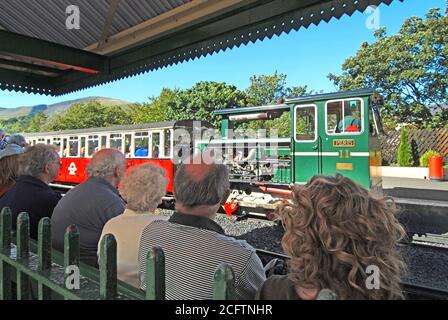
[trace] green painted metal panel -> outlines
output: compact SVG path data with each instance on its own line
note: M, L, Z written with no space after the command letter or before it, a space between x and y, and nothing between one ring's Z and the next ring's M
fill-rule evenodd
M101 298L107 300L115 298L117 294L117 244L115 238L112 234L106 234L102 239L100 245L100 258L99 262L100 272L100 292Z
M16 258L18 262L27 263L29 256L29 217L27 213L23 212L18 215L17 220L17 254ZM30 299L30 280L27 274L17 271L17 300L26 300Z
M336 97L328 97L315 101L311 100L307 100L302 104L291 104L292 111L298 106L316 105L317 127L317 136L314 141L306 142L296 142L292 136L292 152L294 156L293 172L294 182L299 184L306 183L313 175L333 175L339 173L354 180L367 188L370 188L369 135L369 120L368 115L369 105L369 101L372 91L367 90L355 92L359 95L349 92L346 97L342 92ZM363 125L363 132L359 133L350 133L333 135L326 132L326 104L329 98L339 100L347 98L352 99L359 99L363 102L362 106L364 114ZM294 121L295 113L291 111L291 130L294 136ZM350 141L354 145L346 146L337 145L339 141L345 142Z
M165 300L165 258L163 249L157 246L152 248L147 254L146 259L146 300Z
M0 215L0 255L10 255L11 247L11 233L12 225L11 210L6 207L1 210ZM8 300L12 298L12 290L11 267L4 260L0 258L0 300Z
M50 218L46 217L39 221L38 230L38 256L39 260L38 265L38 270L41 275L48 277L51 275L51 262L52 258L51 235L51 222ZM51 290L40 282L38 282L38 300L50 300L52 296L51 294Z
M66 66L71 68L86 69L94 70L98 72L103 72L107 71L107 65L108 59L107 57L90 52L39 39L3 30L0 30L0 43L2 43L1 51L11 54L25 56L29 56L37 59L44 60L48 62Z
M216 270L214 275L213 298L215 300L235 300L235 276L232 268L229 264L225 263L221 263Z

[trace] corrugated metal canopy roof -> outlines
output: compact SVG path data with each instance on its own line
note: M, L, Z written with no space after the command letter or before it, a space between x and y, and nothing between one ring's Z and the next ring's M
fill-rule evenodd
M0 5L0 89L56 95L64 94L149 71L210 54L294 30L334 18L338 19L344 14L352 15L356 10L363 11L370 5L389 4L394 0L164 0L94 0L1 0ZM79 8L80 29L67 29L65 20L73 18L73 11L65 12L71 4Z

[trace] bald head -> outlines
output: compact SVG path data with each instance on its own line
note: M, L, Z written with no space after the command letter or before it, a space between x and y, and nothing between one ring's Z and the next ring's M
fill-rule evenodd
M174 193L177 201L184 206L192 208L199 206L214 206L220 203L227 194L229 187L229 180L227 166L206 161L200 155L193 158L187 159L179 168L176 173L174 181Z
M87 171L90 177L93 177L107 179L117 176L117 170L122 171L126 169L126 160L123 154L119 151L115 149L102 149L94 154L87 168Z

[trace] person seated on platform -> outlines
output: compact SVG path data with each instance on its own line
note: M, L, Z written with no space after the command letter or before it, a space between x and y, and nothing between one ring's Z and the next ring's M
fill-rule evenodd
M153 214L166 192L167 181L163 168L147 163L129 169L128 173L119 186L119 191L126 203L126 208L123 214L109 220L104 226L98 246L98 257L100 257L100 246L101 240L106 234L110 234L114 235L117 242L117 275L119 279L139 288L138 258L139 240L144 227L155 220L168 220L167 216L160 216Z
M238 240L225 234L222 228L214 220L219 209L226 201L230 193L229 189L230 185L227 167L222 164L216 164L210 159L206 159L202 153L193 158L189 158L180 166L175 175L174 182L174 194L176 202L176 210L167 221L154 221L145 227L140 238L139 259L141 288L146 290L146 255L155 246L162 246L165 256L166 275L175 275L166 277L166 299L213 299L213 279L216 268L222 263L227 263L232 266L235 277L235 292L237 299L253 299L258 288L266 278L264 268L253 247L243 240Z
M87 168L87 172L90 177L83 183L78 185L67 193L55 208L51 221L52 227L52 244L55 249L63 253L64 247L64 235L67 227L73 224L77 226L80 236L80 260L88 264L97 267L97 247L102 230L107 221L123 213L125 206L124 202L116 189L126 172L126 161L123 153L115 149L102 149L94 154Z
M36 145L26 148L19 158L19 175L16 179L16 183L0 199L0 208L9 207L12 212L12 225L15 230L17 217L22 212L26 212L29 214L30 226L30 238L37 239L38 232L38 224L41 218L46 217L51 217L54 208L60 199L60 195L49 187L49 183L53 181L59 174L60 164L60 158L55 147L51 145L37 144Z
M25 137L23 135L17 134L13 134L11 135L10 135L7 141L7 144L14 144L19 146L23 148L28 147L29 145L26 141Z
M395 244L406 234L395 216L396 207L385 198L375 198L365 189L346 177L338 174L334 177L314 176L306 186L297 186L293 188L292 203L281 204L276 212L286 230L281 242L285 253L291 257L288 263L289 274L284 276L274 275L268 279L257 293L257 298L266 300L281 299L300 299L311 300L316 298L320 290L328 289L334 292L338 299L403 299L400 287L400 275L404 266ZM368 275L377 272L373 279Z
M19 146L15 144L8 144L5 149L0 150L0 198L15 184L15 180L18 175L19 165L19 155L23 153L23 149Z

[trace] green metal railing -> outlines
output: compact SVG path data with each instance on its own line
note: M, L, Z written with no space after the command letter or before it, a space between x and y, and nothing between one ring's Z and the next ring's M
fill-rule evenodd
M155 300L165 300L165 260L162 248L156 246L147 254L146 292L121 281L117 280L117 245L114 236L110 234L105 235L100 244L99 270L80 262L79 233L75 225L68 226L64 238L64 250L63 254L51 248L51 225L49 217L41 219L38 226L38 239L37 243L29 238L29 217L27 213L20 213L17 219L16 243L13 244L11 212L9 208L3 208L0 214L0 300L15 299L21 300L28 299L37 299L41 300L58 299L78 300L82 299ZM234 275L232 268L226 264L221 264L217 269L214 275L214 292L213 296L215 300L230 300L235 298ZM66 284L71 281L70 274L66 272L74 266L79 268L79 289L73 289Z

